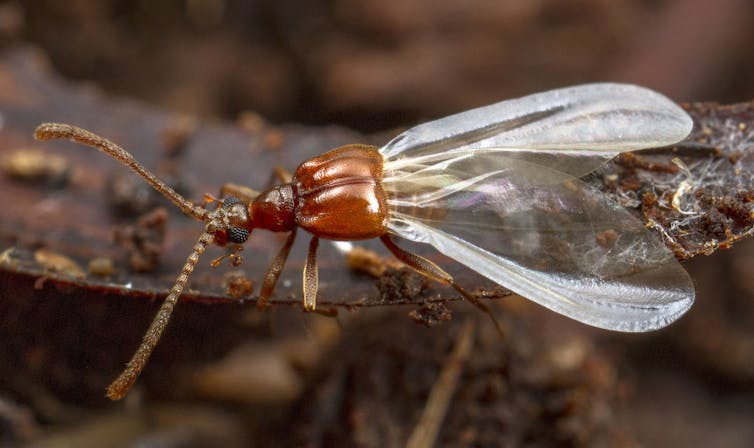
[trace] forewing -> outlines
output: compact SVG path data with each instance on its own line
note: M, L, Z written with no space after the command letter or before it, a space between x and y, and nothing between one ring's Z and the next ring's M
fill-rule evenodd
M661 94L645 88L629 84L597 83L552 90L471 110L416 126L399 135L382 148L381 152L387 161L399 163L401 159L417 159L480 150L518 152L537 152L537 164L548 166L578 177L595 169L608 158L620 152L664 146L678 142L688 135L693 125L691 118L677 105ZM560 157L566 152L571 158Z
M434 163L414 164L411 171L388 171L384 184L389 196L390 213L389 228L392 233L411 240L431 244L441 252L505 287L548 308L593 326L621 331L646 331L662 327L675 320L690 307L694 299L694 289L690 278L659 238L643 226L641 222L602 193L592 189L574 177L524 160L481 151Z

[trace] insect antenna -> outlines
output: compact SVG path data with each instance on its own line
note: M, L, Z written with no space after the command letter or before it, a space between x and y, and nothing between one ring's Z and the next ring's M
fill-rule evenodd
M180 274L146 332L140 345L122 373L107 388L106 396L112 400L118 400L123 398L138 377L153 351L169 321L174 308L184 288L200 257L204 252L206 248L214 239L213 235L205 232L200 236L191 253L184 264Z
M81 128L67 124L53 123L43 123L37 127L34 133L34 137L39 140L66 139L95 148L111 156L138 174L156 190L173 202L182 212L204 222L208 214L207 210L197 206L184 198L136 161L130 153L109 140Z

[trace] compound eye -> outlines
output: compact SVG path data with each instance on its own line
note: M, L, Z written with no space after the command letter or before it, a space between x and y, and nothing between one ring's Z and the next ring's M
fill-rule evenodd
M247 229L236 227L231 227L228 231L228 240L233 243L237 244L241 244L245 242L249 237L250 233Z
M239 203L243 202L238 197L230 196L231 197L224 198L222 203L222 207L225 208L229 208L238 203Z

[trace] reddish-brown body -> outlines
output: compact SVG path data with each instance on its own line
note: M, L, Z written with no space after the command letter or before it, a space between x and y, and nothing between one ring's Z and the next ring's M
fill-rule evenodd
M110 141L82 129L63 124L50 123L39 126L34 134L38 139L66 138L94 147L112 156L141 176L151 185L174 203L185 213L205 223L205 231L199 238L171 290L146 333L143 341L121 375L108 387L107 394L111 399L120 399L125 395L143 369L163 331L201 255L211 243L220 245L244 243L255 228L288 233L288 238L268 268L259 292L258 306L265 307L278 279L295 240L298 226L312 234L304 270L304 310L315 311L318 285L316 254L320 238L339 240L358 240L378 237L397 258L426 276L451 285L473 303L489 312L485 307L456 284L450 275L428 260L399 248L389 237L387 229L388 208L385 193L382 187L383 159L377 148L359 144L343 146L302 163L289 182L272 188L260 194L246 187L227 183L221 191L223 198L212 211L199 207L184 198L138 163L131 154ZM241 259L234 253L234 260Z
M273 231L289 231L298 226L319 237L337 240L358 240L378 237L386 234L387 204L381 184L383 159L375 147L364 145L348 145L330 151L300 164L290 183L277 186L261 194L249 206L249 229L262 228Z

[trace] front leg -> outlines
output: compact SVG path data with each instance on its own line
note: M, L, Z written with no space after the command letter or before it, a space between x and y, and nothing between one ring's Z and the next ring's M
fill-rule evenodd
M258 301L257 302L257 308L263 309L268 307L268 302L284 266L296 237L296 228L294 228L289 235L284 245L269 266L265 274Z
M416 254L406 251L399 247L392 241L388 235L384 235L379 238L393 255L411 268L427 277L444 284L450 285L468 301L484 312L490 317L499 333L504 336L502 327L488 306L472 295L457 283L455 281L451 275L431 261Z

